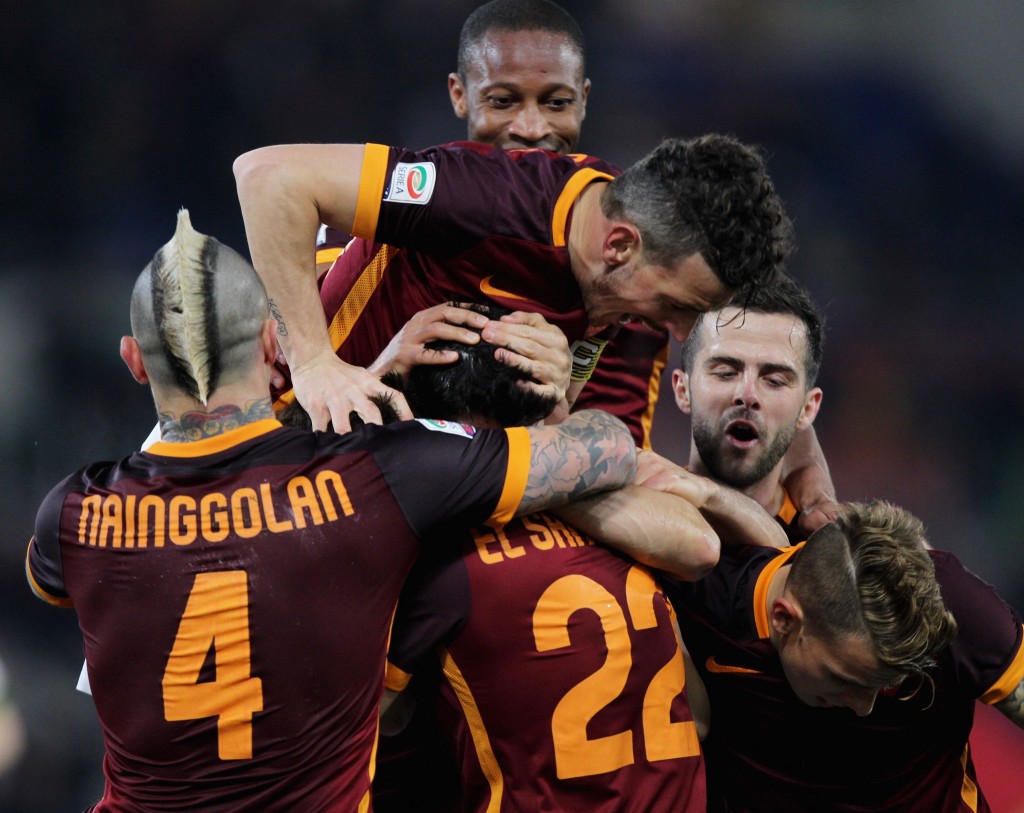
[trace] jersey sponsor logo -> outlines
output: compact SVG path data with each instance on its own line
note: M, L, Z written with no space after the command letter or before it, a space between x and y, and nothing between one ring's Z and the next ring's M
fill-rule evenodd
M479 286L481 292L486 295L494 297L518 300L527 301L527 297L516 294L495 287L490 283L494 275L489 275L481 280Z
M708 672L723 674L748 674L753 675L762 674L759 670L720 664L713 655L707 658L705 665Z
M420 424L432 431L438 431L464 437L471 438L478 432L475 427L450 421L427 419L416 419Z
M269 483L262 483L257 487L242 487L227 491L210 491L198 495L178 494L174 496L125 494L89 495L82 499L78 521L78 543L99 548L159 548L190 545L198 541L219 544L230 537L248 539L264 533L283 533L336 521L355 513L341 476L333 470L322 470L312 476L295 476L274 489Z
M407 163L399 162L393 172L384 199L393 202L407 203L421 205L428 203L434 189L436 177L436 166L431 162Z

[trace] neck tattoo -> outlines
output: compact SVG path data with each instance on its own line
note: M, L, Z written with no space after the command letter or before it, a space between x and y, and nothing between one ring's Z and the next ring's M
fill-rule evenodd
M159 417L162 440L166 442L189 442L219 435L253 422L274 416L269 399L261 399L242 406L230 404L220 406L208 412L198 411L187 412L178 418L163 412Z

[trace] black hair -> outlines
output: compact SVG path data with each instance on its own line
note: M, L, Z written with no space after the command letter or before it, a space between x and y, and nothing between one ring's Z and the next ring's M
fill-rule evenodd
M569 13L549 0L492 0L475 9L465 21L461 30L458 49L458 72L464 82L474 46L491 30L517 31L530 31L539 30L565 36L579 52L583 65L585 51L583 35L578 25Z

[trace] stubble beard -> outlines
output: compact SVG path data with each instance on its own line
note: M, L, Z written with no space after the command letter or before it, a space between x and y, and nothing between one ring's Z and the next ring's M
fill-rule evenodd
M692 434L699 456L713 478L736 489L742 489L755 485L768 476L783 458L791 443L796 431L796 424L780 429L767 445L760 445L753 450L757 456L751 457L751 453L732 449L724 442L725 431L712 425L711 421L692 419Z

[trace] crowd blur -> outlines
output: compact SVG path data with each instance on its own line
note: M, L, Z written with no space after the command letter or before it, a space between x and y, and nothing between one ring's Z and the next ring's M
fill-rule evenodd
M816 424L841 499L885 497L923 518L934 546L950 549L1020 609L1024 604L1024 272L1024 90L1018 43L1024 40L1024 10L994 2L972 4L969 18L958 3L779 2L768 4L667 0L638 4L563 1L585 30L593 85L580 149L625 166L665 136L720 131L763 146L780 192L795 222L798 248L790 271L810 289L827 316L822 409ZM129 7L108 0L82 4L26 2L0 26L0 178L0 407L0 512L6 532L0 550L0 653L23 725L23 754L14 770L0 777L0 811L79 810L102 790L102 747L91 701L73 690L82 657L75 617L37 602L24 583L23 560L37 505L51 486L85 461L127 454L144 440L156 417L146 390L135 385L117 357L118 339L128 328L129 289L139 270L171 233L177 208L187 205L198 229L247 251L231 173L232 158L255 145L301 141L371 141L417 147L464 137L445 92L461 23L476 2L413 0L183 3L159 0ZM687 427L665 385L654 428L654 448L678 461L687 457Z

